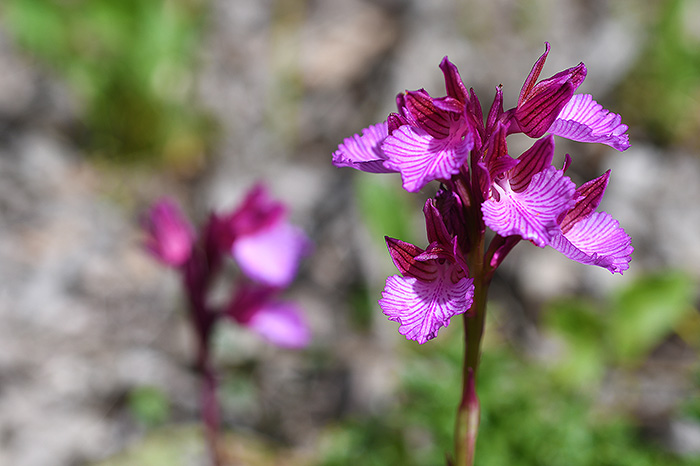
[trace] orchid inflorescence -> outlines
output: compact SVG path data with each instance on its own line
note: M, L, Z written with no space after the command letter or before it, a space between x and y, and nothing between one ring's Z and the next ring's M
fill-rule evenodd
M197 355L196 366L202 380L202 417L206 430L213 464L218 466L222 464L217 445L218 430L220 421L219 406L216 395L217 379L211 358L212 336L218 322L225 319L247 328L277 346L294 349L305 347L310 341L310 330L297 303L278 299L278 295L289 286L296 275L300 260L310 252L311 243L302 230L287 221L285 205L271 198L262 184L256 184L248 193L241 205L237 209L224 213L211 213L197 234L174 201L167 198L161 199L152 206L144 222L146 234L145 248L161 263L177 270L181 276L188 305L189 318L197 340ZM230 298L222 305L215 304L211 298L214 284L223 271L224 261L228 257L238 266L238 275L230 291Z
M602 143L624 152L630 145L621 117L604 109L587 94L574 94L588 73L583 63L538 82L550 48L547 42L545 52L537 59L521 90L516 107L504 111L502 89L499 85L486 119L474 90L465 87L455 65L445 57L441 63L447 96L433 98L423 89L401 93L396 98L398 111L343 142L333 154L333 164L373 173L400 173L405 191L418 192L433 180L441 183L435 195L427 200L423 208L429 245L424 249L398 239L385 237L389 253L400 274L388 277L379 304L386 317L399 323L399 333L422 344L436 337L440 328L449 325L452 316L464 316L464 360L462 370L462 392L454 428L454 454L447 459L450 466L473 466L480 415L480 405L476 390L485 320L488 287L497 268L517 243L526 240L541 248L549 246L580 263L596 265L621 274L628 269L633 249L630 238L611 215L597 210L609 180L610 171L578 187L565 173L573 161L567 153L562 169L553 166L554 135L576 141ZM515 159L508 151L507 137L518 132L537 140ZM494 232L487 237L486 226Z
M610 214L597 211L610 176L610 171L578 187L565 173L573 161L567 153L562 169L552 165L555 146L553 134L573 141L603 143L623 152L629 147L627 128L618 115L608 111L586 94L574 94L588 73L583 63L538 81L550 48L547 42L545 51L535 63L522 88L515 108L504 111L502 89L500 85L485 120L480 102L472 89L467 90L455 65L445 57L440 64L445 79L446 97L433 98L423 89L398 94L396 101L398 109L383 122L370 126L342 143L333 155L334 165L374 173L399 172L406 191L418 192L433 180L441 182L437 192L424 206L428 245L425 249L387 236L386 243L392 260L401 274L388 277L379 304L389 319L400 324L399 333L422 344L437 336L439 328L448 325L452 316L471 312L476 278L479 286L487 287L495 270L518 242L526 240L542 248L548 245L579 263L597 265L619 274L627 270L633 248L629 237ZM521 132L536 140L529 149L514 159L508 151L507 136ZM486 225L495 233L486 247Z
M239 208L224 214L212 213L195 238L195 231L172 199L163 198L151 207L145 226L148 233L146 247L151 254L165 265L178 269L182 276L192 317L200 334L208 334L211 327L218 318L227 318L254 331L270 342L282 347L299 348L309 343L310 334L298 306L293 302L280 301L275 297L294 280L301 258L310 251L310 242L304 233L285 219L286 209L282 203L272 199L262 185L258 184L250 190ZM222 309L213 308L207 296L215 279L222 269L222 262L226 257L234 259L241 272L232 291L230 299Z

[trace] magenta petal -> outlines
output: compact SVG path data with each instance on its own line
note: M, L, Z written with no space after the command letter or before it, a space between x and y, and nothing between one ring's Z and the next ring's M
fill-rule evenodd
M460 168L465 162L474 143L472 133L468 133L465 139L458 137L449 137L442 139L436 139L420 128L404 124L386 139L382 147L389 160L386 166L400 172L402 177L404 189L410 192L417 192L431 181L441 179L448 179L454 174L458 173Z
M504 112L503 109L503 96L502 87L500 84L496 89L496 94L493 102L488 114L486 122L486 132L489 133L493 132L496 122L500 120Z
M406 114L411 124L419 127L433 137L439 139L447 138L450 134L451 122L451 117L449 112L435 105L435 100L424 89L416 91L410 91L406 93L404 98ZM456 99L446 98L449 100L443 102L445 107L454 109L454 106L464 108Z
M286 348L302 348L308 345L311 339L311 333L300 309L295 304L287 302L273 302L265 305L254 312L250 317L243 325L254 331L270 342L278 346Z
M222 238L219 244L225 244L225 240L231 240L236 237L253 233L266 228L277 223L282 219L286 212L286 208L284 204L274 199L270 194L266 187L261 183L256 183L247 193L245 198L238 208L231 214L218 220L219 223L223 222L228 225L220 225L215 228L219 229L225 227L229 228L231 238Z
M436 201L433 199L428 199L425 204L423 210L426 222L426 230L428 241L431 243L436 243L444 248L452 245L452 237L448 232L444 221L441 214L436 205Z
M553 86L540 88L538 93L530 96L521 104L519 104L514 113L522 132L533 138L538 138L546 133L552 125L556 118L573 96L574 90L572 83L564 82Z
M362 130L362 135L355 134L350 138L346 138L344 141L333 154L333 164L338 167L350 167L362 171L374 173L389 173L396 170L387 169L384 165L385 155L381 148L381 144L388 135L388 126L386 122L382 122L368 127Z
M512 188L515 192L521 192L527 187L533 175L542 171L548 166L552 164L554 149L554 141L552 135L538 140L526 151L518 158L519 163L509 172L510 181Z
M167 265L175 267L183 265L190 257L194 241L194 235L193 228L186 219L175 202L166 198L155 203L150 209L144 223L144 228L148 234L145 243L146 249L157 259Z
M399 333L421 344L437 336L439 328L449 325L451 317L468 311L472 304L473 292L473 279L463 278L454 284L450 278L450 273L444 273L437 279L430 282L422 281L412 277L402 277L398 275L394 275L387 278L386 285L379 303L384 313L389 319L400 324Z
M445 84L447 95L457 100L463 104L467 102L469 99L467 91L460 76L456 66L445 56L439 66L443 72L445 80Z
M630 238L620 226L618 221L605 212L597 212L574 224L566 234L557 234L549 244L571 259L584 264L597 265L608 269L612 273L621 273L629 268L629 264L633 250Z
M534 87L541 72L544 67L547 56L550 50L550 44L545 41L545 51L538 59L533 66L521 89L518 101L518 107L522 104L530 93L533 87Z
M433 280L439 270L433 261L417 260L416 257L424 253L424 250L410 243L389 237L385 237L386 242L391 258L395 265L403 275L426 280Z
M540 247L544 247L558 230L557 220L560 215L570 209L574 203L575 184L559 170L551 165L549 168L533 176L527 188L521 192L514 192L507 182L502 185L494 184L491 189L497 191L499 199L491 197L482 204L482 209L485 224L502 236L518 235L527 240L531 241Z
M233 242L232 253L241 269L248 277L271 286L282 287L286 286L293 280L300 260L310 250L310 242L302 230L284 221L280 221L276 224L252 234L239 237Z
M607 170L603 175L580 186L576 191L576 204L560 221L560 227L565 235L573 225L587 217L598 208L608 183L611 170Z
M626 133L628 126L621 123L621 116L611 112L593 100L591 95L585 94L578 94L573 96L569 102L562 110L549 129L550 133L575 141L599 143L606 144L620 151L624 151L630 146L629 137Z

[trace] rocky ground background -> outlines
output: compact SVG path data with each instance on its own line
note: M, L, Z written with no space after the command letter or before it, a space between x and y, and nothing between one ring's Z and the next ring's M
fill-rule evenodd
M188 83L194 102L215 120L218 133L198 165L175 170L133 169L97 162L86 155L74 130L83 117L81 102L55 71L26 53L0 25L0 465L31 466L91 464L137 444L145 430L129 413L127 395L140 386L158 387L170 400L173 421L197 420L197 382L190 362L192 341L181 311L177 278L147 257L140 246L139 216L151 201L164 193L179 198L193 218L202 219L209 208L232 207L255 180L265 179L273 192L290 204L293 219L309 233L316 246L289 295L304 305L315 336L309 353L283 353L234 328L223 333L220 366L252 373L259 394L233 398L225 412L227 426L246 432L264 431L300 454L313 456L323 426L349 413L375 412L391 402L396 382L397 347L407 344L375 308L370 331L352 331L352 291L364 286L378 296L384 277L394 272L380 242L362 223L353 189L357 173L332 167L329 157L339 141L391 112L396 91L424 87L439 95L442 77L437 65L445 54L459 67L464 80L487 103L496 84L504 84L506 107L513 106L523 80L547 40L553 45L544 76L585 61L590 74L581 89L615 111L616 91L641 60L648 35L660 8L637 0L494 1L344 0L211 0L206 6L204 33ZM570 152L577 162L579 182L612 167L612 178L604 205L631 234L636 249L631 269L623 278L568 262L552 251L522 245L507 261L492 298L513 311L506 328L515 343L544 359L549 348L534 326L539 304L566 294L600 295L646 272L672 267L700 279L700 153L693 143L659 146L639 127L630 127L632 147L622 155L606 147L558 143L558 153ZM687 376L698 360L692 348L671 344L659 354L662 369L633 387L640 416L659 417L683 394L696 390ZM669 422L663 432L670 448L700 451L700 426ZM684 17L697 47L700 11L691 0ZM604 397L610 404L628 402L629 388L611 383ZM697 90L688 100L700 115Z

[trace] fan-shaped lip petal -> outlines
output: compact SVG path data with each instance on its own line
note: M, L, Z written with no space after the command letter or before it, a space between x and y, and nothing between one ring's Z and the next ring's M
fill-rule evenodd
M282 301L272 301L264 304L249 316L247 320L241 324L257 333L271 343L284 348L299 349L307 346L311 339L311 332L300 309L295 303Z
M558 232L549 243L552 247L571 259L584 264L595 265L608 269L612 273L622 273L629 268L629 264L633 250L630 238L620 226L618 221L605 212L596 212L577 222L565 233Z
M548 131L553 134L572 140L581 142L602 143L610 146L622 152L630 147L628 132L628 126L622 123L620 115L611 112L600 105L588 94L577 94L572 97L553 122Z
M474 286L471 278L462 278L455 283L450 279L451 272L450 268L446 267L439 279L431 282L422 281L412 277L405 277L394 275L387 278L386 285L379 303L384 313L392 321L400 323L399 333L410 339L422 344L436 337L440 328L449 325L451 317L468 311L472 303Z
M492 185L492 190L497 190L498 198L492 196L481 205L485 223L493 230L502 236L518 235L540 247L547 245L552 237L558 230L557 219L574 205L575 184L559 170L551 166L546 169L534 175L526 189L521 192L514 192L508 182Z
M241 236L234 241L232 247L232 253L242 271L250 278L275 287L285 287L293 280L302 257L310 252L311 244L308 238L301 229L284 221L280 221L276 224L250 235Z
M344 141L333 154L332 159L334 165L338 167L348 167L371 173L386 173L395 172L395 170L387 168L384 164L386 157L381 147L381 145L388 135L388 124L385 122L381 122L363 129L361 135L357 134L345 139Z
M425 185L434 180L445 180L459 172L461 166L465 163L474 144L473 133L468 131L465 136L458 135L442 139L436 139L420 128L410 125L403 125L386 138L382 147L388 158L385 166L401 173L404 189L410 192L420 191Z

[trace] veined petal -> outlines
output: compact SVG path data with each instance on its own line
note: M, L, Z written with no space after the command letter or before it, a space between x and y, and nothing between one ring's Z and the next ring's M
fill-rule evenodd
M465 105L461 102L455 98L448 96L443 97L431 99L435 108L443 111L448 112L460 114L464 111Z
M419 127L433 137L439 139L447 138L450 134L451 120L450 113L436 106L435 101L424 89L416 91L410 91L405 94L404 99L407 116L412 124ZM449 99L445 104L448 108L451 107ZM451 99L452 103L459 102L454 99Z
M456 66L445 56L439 66L443 72L445 80L445 84L447 95L456 99L464 105L469 99L467 91L460 76Z
M552 238L550 245L571 259L584 264L597 265L608 269L612 273L622 273L629 268L629 264L633 250L631 239L619 225L618 221L605 212L596 212L574 224L566 234L559 233Z
M583 63L560 72L548 78L536 83L550 49L547 42L545 53L539 58L525 81L520 94L514 116L518 123L519 129L530 137L537 138L544 135L570 99L575 91L584 80L587 73L586 67Z
M426 230L428 241L431 243L435 242L444 248L452 244L452 237L448 232L445 222L441 214L436 205L436 201L433 199L428 199L425 204L423 210L426 222Z
M473 89L474 88L470 88L469 93L469 99L466 106L466 115L472 126L472 127L476 129L478 136L475 141L476 150L478 149L484 136L489 131L485 128L482 108L480 102Z
M463 220L464 213L462 201L458 195L452 190L440 188L437 192L434 199L434 204L437 208L443 221L448 233L450 237L467 238L465 222Z
M486 125L486 132L489 133L493 132L496 122L500 120L504 112L503 109L503 100L502 85L496 86L496 94L488 115Z
M576 189L576 205L560 220L560 227L565 235L572 226L581 220L587 217L598 208L608 183L610 174L610 169L601 176L585 183Z
M310 241L301 229L284 221L280 221L276 224L252 234L239 237L233 242L232 253L242 271L250 278L272 286L285 287L292 281L296 273L301 258L308 253L311 247Z
M297 305L291 302L273 301L262 306L253 313L246 322L240 323L251 329L270 342L280 347L297 349L307 346L311 339L311 333L301 311Z
M392 134L395 130L404 125L409 123L406 117L400 114L396 113L390 113L387 119L388 134Z
M530 93L532 89L535 85L544 66L548 54L550 50L550 44L545 41L545 51L538 59L533 66L521 89L518 101L518 107L522 104Z
M386 122L382 122L368 127L362 130L362 135L356 134L350 138L346 138L344 141L333 154L332 159L334 165L338 167L350 167L362 171L374 173L388 173L396 171L387 168L383 165L386 157L381 148L381 144L388 135L388 126Z
M554 121L572 97L574 92L574 86L568 82L540 89L538 93L530 95L525 101L516 108L514 115L517 120L522 132L533 138L538 138L545 134L549 129Z
M457 173L466 160L473 145L473 133L469 131L464 138L456 137L450 137L443 139L436 139L420 128L405 124L384 140L382 147L388 158L386 166L401 173L404 189L410 192L417 192L431 181L439 179L449 179L452 175Z
M444 270L439 279L432 282L425 282L412 277L402 277L398 275L394 275L387 278L386 285L379 303L384 313L389 319L400 324L399 333L421 344L437 336L439 328L448 325L452 316L464 313L471 307L473 296L473 279L464 277L454 284L450 278L449 270Z
M509 176L512 189L516 192L521 192L526 189L533 175L542 171L547 167L551 165L554 152L554 142L553 137L549 136L537 141L526 151L518 158L519 163L511 169Z
M620 151L626 150L630 146L629 137L626 133L628 126L621 123L621 116L605 109L587 94L576 94L564 107L549 129L550 133L575 141L599 143L606 144Z
M426 251L412 244L393 238L385 237L386 244L393 262L399 271L405 276L410 276L415 278L419 278L424 281L432 281L437 275L438 269L434 261L426 261L416 260L416 256L419 256Z
M558 230L557 220L561 214L568 211L574 203L575 184L559 170L552 166L533 176L527 188L521 192L514 192L507 182L502 185L494 184L491 189L496 189L499 195L499 201L492 196L482 204L482 211L484 215L484 223L501 236L520 235L523 239L530 240L539 247L544 247Z
M514 167L519 162L508 155L508 151L506 139L507 134L505 126L499 122L495 127L486 144L484 151L485 153L484 160L489 171L489 175L491 179L495 179Z

